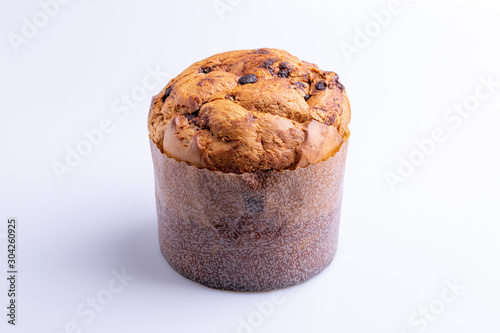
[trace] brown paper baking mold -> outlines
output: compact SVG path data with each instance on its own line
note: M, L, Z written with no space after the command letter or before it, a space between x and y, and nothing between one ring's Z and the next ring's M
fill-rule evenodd
M155 191L161 252L171 267L185 277L212 288L237 291L265 291L283 288L304 282L322 271L333 259L337 248L345 164L348 145L347 140L334 156L325 161L302 168L277 172L234 174L197 168L169 157L161 152L150 139L155 175Z

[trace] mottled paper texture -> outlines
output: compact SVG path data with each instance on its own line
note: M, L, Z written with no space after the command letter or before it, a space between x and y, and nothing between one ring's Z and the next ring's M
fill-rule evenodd
M337 247L344 173L348 142L344 143L337 154L325 161L299 169L276 172L233 174L200 169L168 157L150 140L155 173L155 187L160 246L162 253L173 269L190 279L212 288L239 291L264 291L278 289L298 284L316 275L332 261Z

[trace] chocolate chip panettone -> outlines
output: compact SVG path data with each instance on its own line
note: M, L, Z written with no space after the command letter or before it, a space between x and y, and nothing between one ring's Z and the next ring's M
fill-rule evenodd
M148 123L155 175L155 189L160 248L171 267L187 278L213 288L240 291L262 291L282 288L303 282L317 274L331 262L336 252L341 208L344 170L349 136L350 104L337 73L318 70L316 65L302 61L284 51L273 49L259 49L227 52L215 55L192 65L171 81L152 101Z
M154 98L149 119L149 129L152 139L165 154L180 161L184 161L198 167L226 172L239 173L274 170L289 170L317 163L334 155L349 135L350 107L347 96L337 74L319 70L316 65L302 61L286 52L273 49L260 49L256 50L233 51L215 55L192 65L175 78Z

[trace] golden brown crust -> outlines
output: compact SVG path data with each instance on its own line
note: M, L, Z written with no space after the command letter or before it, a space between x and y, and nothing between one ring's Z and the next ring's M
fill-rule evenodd
M280 171L315 164L334 155L349 135L350 105L343 86L339 83L337 73L318 70L316 65L304 62L284 51L273 49L258 49L227 52L215 55L192 65L175 78L153 99L148 121L150 137L163 153L180 161L184 161L199 167L226 172L241 173L272 170Z

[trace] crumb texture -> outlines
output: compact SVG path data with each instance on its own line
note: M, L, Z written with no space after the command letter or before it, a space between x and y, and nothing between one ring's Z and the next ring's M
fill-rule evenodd
M345 90L336 73L319 70L316 65L300 60L284 51L273 49L258 49L224 52L195 63L169 82L163 90L153 98L148 123L150 137L162 152L168 156L201 168L237 174L273 170L278 171L294 169L323 161L334 155L349 136L350 106Z

